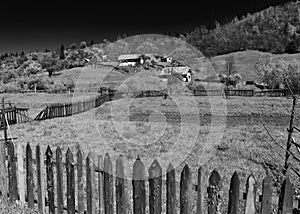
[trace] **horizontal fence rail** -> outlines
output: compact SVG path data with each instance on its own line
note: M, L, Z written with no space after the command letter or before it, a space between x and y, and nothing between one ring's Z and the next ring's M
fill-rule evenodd
M109 214L118 213L132 213L137 214L144 213L159 214L166 210L166 214L173 214L177 213L186 214L195 213L200 214L204 213L213 214L221 212L222 193L224 184L221 176L216 169L209 173L205 168L200 166L197 172L196 186L193 182L191 168L186 164L180 172L180 182L176 183L176 172L171 163L165 172L156 159L147 170L140 156L136 159L132 167L133 171L132 177L125 177L124 164L124 158L120 155L114 164L108 154L97 156L93 153L85 154L79 147L74 154L69 148L64 155L59 146L54 150L49 146L45 149L38 145L35 148L35 155L29 143L25 149L20 145L15 146L10 140L5 149L1 146L0 159L5 160L5 154L8 153L8 161L0 161L0 190L2 195L8 197L11 202L17 202L30 208L37 207L39 213L64 213L64 209L69 213L104 213ZM272 178L268 176L264 178L262 185L262 192L260 196L256 191L257 184L254 175L249 176L246 183L246 192L243 194L238 173L234 171L229 184L229 192L227 208L228 213L241 213L250 214L258 212L262 214L272 213L272 201L273 193ZM276 212L284 214L299 213L300 203L294 199L294 186L288 177L282 183L277 205ZM130 183L132 188L131 199L127 197ZM132 202L132 212L130 212L128 204ZM192 195L196 196L196 200L192 200ZM32 160L35 156L36 163ZM98 167L98 172L94 170Z

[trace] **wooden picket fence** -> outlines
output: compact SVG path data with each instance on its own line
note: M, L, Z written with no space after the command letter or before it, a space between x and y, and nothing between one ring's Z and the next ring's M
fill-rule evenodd
M96 96L98 97L87 99L89 100L84 100L75 102L61 103L51 104L47 106L36 116L34 120L42 120L54 118L59 117L65 117L70 116L84 112L90 110L99 106L106 102L111 100L111 95L109 94L105 94L101 95Z
M31 208L36 207L40 213L48 212L52 214L57 213L61 214L65 212L69 213L90 214L98 213L113 214L129 213L125 194L128 188L125 176L123 157L119 156L116 161L115 174L113 172L113 164L109 155L99 155L96 162L95 157L91 152L86 158L79 147L75 155L68 149L65 155L64 163L61 149L57 147L54 154L49 145L44 153L42 149L38 144L35 148L35 158L34 160L31 146L27 144L25 154L21 145L14 146L13 142L9 141L5 147L2 143L0 157L0 190L2 195L7 195L12 203L17 202L22 205ZM179 210L181 214L202 213L214 214L220 213L221 195L223 186L220 174L215 170L209 175L204 168L200 167L197 172L198 177L196 186L192 182L192 173L189 166L185 165L180 174L179 195L178 195L175 168L170 164L166 172L166 179L163 178L163 171L158 161L154 160L148 171L150 178L146 179L145 167L139 156L133 164L132 188L133 214L144 214L149 209L150 214L161 214L164 206L167 214L176 214ZM247 180L246 191L244 195L244 214L254 214L258 209L261 214L272 214L272 179L269 175L263 180L262 195L257 198L255 176L250 175ZM299 207L293 208L293 200L294 186L287 177L281 187L278 203L278 213L283 214L299 213ZM231 214L240 213L241 193L239 175L235 172L231 178L227 211ZM195 205L196 209L192 210L191 196L194 190L197 196ZM163 201L163 180L164 180L167 200ZM146 185L147 179L149 183L148 204L146 197ZM177 195L179 199L179 206L177 206ZM64 199L67 203L65 207Z

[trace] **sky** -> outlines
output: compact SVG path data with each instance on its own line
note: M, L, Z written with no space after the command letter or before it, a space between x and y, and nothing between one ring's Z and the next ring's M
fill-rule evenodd
M120 2L107 0L103 1L61 1L54 0L46 1L35 1L29 0L20 2L8 0L1 2L0 23L0 54L8 52L19 52L23 51L28 52L38 50L44 51L46 49L55 50L63 44L67 47L73 43L79 44L82 41L90 42L92 39L96 42L100 42L104 39L114 39L119 35L125 34L129 36L140 34L164 34L178 32L190 32L195 28L201 25L208 25L216 20L222 23L230 20L235 16L239 16L258 11L273 5L277 5L288 1L285 0L210 0L204 1L200 0L192 2L187 0L175 1L157 1L153 0L135 1L129 0Z

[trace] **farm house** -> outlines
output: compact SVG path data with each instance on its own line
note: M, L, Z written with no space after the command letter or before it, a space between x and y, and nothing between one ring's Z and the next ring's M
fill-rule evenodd
M163 69L162 68L161 75L162 76L176 74L181 74L182 78L183 81L186 82L190 82L192 78L192 72L190 68L191 67L185 66L181 66L183 67L167 67Z
M144 63L144 59L143 59L142 55L138 54L128 54L124 55L120 55L118 58L119 66L123 67L132 66L134 66L132 67L139 65L137 64L142 64Z

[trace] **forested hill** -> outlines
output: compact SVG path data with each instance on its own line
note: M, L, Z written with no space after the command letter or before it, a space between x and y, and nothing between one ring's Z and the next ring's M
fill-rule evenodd
M186 40L191 44L198 48L207 56L214 56L248 49L274 53L295 53L300 51L300 2L290 2L283 5L269 8L259 12L242 17L241 19L235 18L231 22L221 26L217 22L214 29L209 30L203 25L187 35Z

